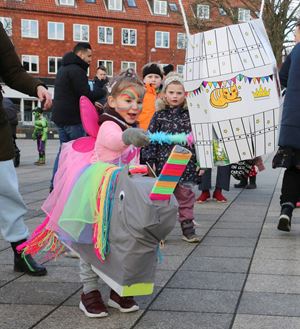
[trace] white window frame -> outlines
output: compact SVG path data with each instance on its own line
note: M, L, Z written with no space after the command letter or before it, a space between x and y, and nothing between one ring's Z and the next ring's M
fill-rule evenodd
M101 65L104 65L106 67L107 71L107 77L113 77L114 69L114 62L112 60L108 60L100 59L97 61L97 67ZM107 64L108 62L112 64L111 65L112 71L110 75L109 72ZM100 63L101 62L103 63Z
M201 4L197 4L197 12L196 14L197 18L202 19L206 19L206 20L210 19L210 6L208 5Z
M75 0L59 0L59 5L70 6L75 6Z
M122 11L123 9L123 5L122 0L108 0L108 10Z
M62 61L62 57L52 56L48 56L48 74L53 74L53 75L57 74L58 68L58 60L61 59ZM50 72L50 64L49 66L50 59L55 59L55 72Z
M251 13L249 9L243 8L238 8L238 21L241 22L246 22L250 20L251 18Z
M49 40L64 40L65 38L65 32L64 23L62 22L58 22L48 21L47 28L48 28L47 35ZM50 37L49 32L50 30L49 26L52 24L54 24L55 35L54 37ZM58 25L61 25L63 28L62 37L59 37L58 34Z
M176 69L177 73L182 74L183 74L184 66L185 65L177 65ZM180 70L182 67L182 71Z
M11 37L12 35L12 19L13 18L9 17L0 16L0 21L3 25L3 27L5 30L8 36Z
M39 37L39 22L38 20L26 19L21 19L21 37L26 38L33 38L38 39ZM36 28L37 30L36 35L31 34L31 30L32 26L30 26L34 23L36 24ZM24 25L26 22L30 24L29 31L29 32L27 35Z
M126 28L122 28L121 31L121 33L122 45L131 46L137 46L137 29ZM123 37L123 33L126 29L128 32L128 36L129 34L128 39L129 43L126 43L124 42ZM134 31L135 35L135 43L130 43L131 42L130 35L131 31Z
M98 43L101 44L113 44L114 42L114 29L113 27L105 26L98 26ZM110 29L111 29L112 33L112 41L110 42L107 41L107 30ZM104 40L105 38L104 42L100 41L100 29L104 29Z
M79 24L75 23L74 25L73 23L73 41L80 42L89 42L90 37L89 34L90 34L89 31L89 25L85 24ZM82 29L83 27L87 27L87 40L83 39L82 36L83 36L82 33ZM76 26L79 26L80 28L80 38L78 39L75 38L76 34L75 35Z
M121 61L121 70L123 71L129 69L127 68L132 68L136 73L137 69L137 65L136 62L128 61ZM124 67L125 66L127 67Z
M186 49L187 41L186 34L184 33L177 33L177 49ZM180 45L181 38L183 38L182 42L183 46Z
M25 57L28 57L29 69L27 72L30 73L39 73L39 56L35 55L22 55L22 64L24 67L24 61ZM33 71L32 68L32 60L33 58L37 59L37 71Z
M166 49L170 48L170 32L164 31L155 31L155 48L162 48ZM161 36L161 44L159 44L157 43L158 39L157 34L158 36L158 32L159 33L163 34ZM167 46L164 46L164 36L167 36L168 44Z
M153 13L156 15L167 15L168 13L168 2L166 1L158 0L154 0L153 5Z

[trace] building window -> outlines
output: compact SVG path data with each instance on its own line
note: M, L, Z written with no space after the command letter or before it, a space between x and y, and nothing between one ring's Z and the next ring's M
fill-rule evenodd
M169 48L169 44L170 34L169 32L156 31L155 34L155 47L158 48Z
M198 4L197 7L197 18L204 19L209 19L210 17L210 9L209 5L202 5Z
M61 5L74 6L75 4L75 0L59 0L59 4Z
M154 0L154 5L153 3L154 9L154 14L163 15L167 15L167 1Z
M245 22L250 20L251 18L250 14L250 10L248 9L242 8L238 8L238 21L241 22Z
M32 20L22 19L21 22L21 36L27 38L38 38L39 35L38 30L38 21L36 20Z
M122 9L122 0L108 0L108 8L109 10L113 10L122 11L123 7Z
M122 61L121 64L121 69L122 71L126 70L130 68L134 70L135 72L136 70L136 62Z
M135 0L127 0L127 3L128 7L137 7L136 4Z
M222 16L226 16L227 14L225 10L223 9L225 8L219 7L219 14Z
M22 64L26 71L30 73L38 73L39 71L39 57L34 55L22 55Z
M107 75L108 77L112 77L113 75L113 61L107 60L98 60L98 66L102 65L106 67L107 71Z
M113 44L113 27L110 27L98 26L98 43L107 44Z
M73 24L73 39L74 41L83 42L88 42L89 40L89 25Z
M6 32L8 36L12 36L12 18L8 17L0 17L0 21L3 25L3 27Z
M186 47L186 34L184 33L177 33L177 49L185 49Z
M182 74L183 74L184 66L185 65L177 65L177 73Z
M62 57L48 57L48 74L56 74L59 68L61 67L62 63Z
M64 23L54 22L48 22L48 39L53 40L64 40Z
M132 29L122 28L122 45L126 45L135 46L137 45L137 31L136 29Z
M169 7L172 12L177 12L178 10L177 4L175 3L169 3Z

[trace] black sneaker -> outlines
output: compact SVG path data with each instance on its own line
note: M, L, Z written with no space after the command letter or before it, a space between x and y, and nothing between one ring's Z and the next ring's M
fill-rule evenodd
M200 238L195 232L194 224L193 220L186 220L182 222L181 221L182 235L183 233L182 240L183 240L190 243L196 243L200 242Z
M291 220L292 216L293 208L289 206L284 206L286 207L282 207L281 212L279 219L279 222L277 227L278 229L279 230L287 232L290 232L291 228Z

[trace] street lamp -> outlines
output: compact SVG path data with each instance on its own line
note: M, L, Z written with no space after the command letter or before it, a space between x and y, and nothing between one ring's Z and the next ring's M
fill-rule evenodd
M156 48L151 48L150 51L149 58L149 62L151 62L152 57L152 53L156 53L157 49L156 51Z

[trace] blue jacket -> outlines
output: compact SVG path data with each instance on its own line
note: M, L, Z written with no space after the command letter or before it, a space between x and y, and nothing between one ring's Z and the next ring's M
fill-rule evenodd
M291 147L295 149L300 149L300 42L294 48L291 53L287 58L282 67L279 74L281 83L283 86L287 87L283 108L282 118L279 139L279 146L286 147Z

